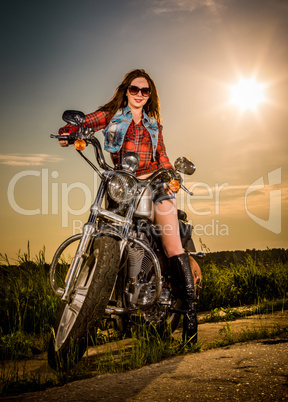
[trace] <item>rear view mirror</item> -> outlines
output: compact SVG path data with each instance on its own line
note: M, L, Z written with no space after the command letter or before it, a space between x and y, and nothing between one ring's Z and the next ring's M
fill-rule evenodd
M196 166L187 158L182 156L182 157L177 158L174 164L175 169L180 172L188 175L192 175L195 171L196 170Z
M80 111L71 110L67 110L63 113L62 118L65 122L70 124L74 126L79 126L83 124L85 120L85 115L84 113Z

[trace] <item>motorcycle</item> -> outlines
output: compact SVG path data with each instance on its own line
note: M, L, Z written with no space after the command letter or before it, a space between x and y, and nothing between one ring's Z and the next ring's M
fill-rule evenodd
M184 157L177 158L174 165L175 170L162 168L143 180L135 177L139 162L138 154L131 152L126 153L120 166L112 167L106 163L99 140L94 135L93 129L84 126L85 115L80 111L65 111L62 117L65 122L78 127L78 131L69 135L51 135L49 137L68 141L97 173L100 179L100 184L82 233L73 235L61 244L54 255L49 271L51 288L61 300L61 305L48 348L48 361L51 367L55 369L60 366L68 367L69 354L73 348L73 364L77 364L87 349L89 332L99 328L104 317L113 318L119 331L126 332L140 314L142 320L157 327L161 334L168 324L172 333L177 328L182 310L182 302L178 293L173 291L173 280L169 267L169 261L163 250L158 228L150 219L152 204L152 189L165 182L174 193L180 188L189 194L194 195L183 185L180 173L192 175L196 169L194 164ZM201 257L203 253L196 253L192 237L192 227L185 212L178 210L178 216L182 245L186 252ZM68 246L77 241L79 242L76 252L69 267L63 287L59 286L57 279L61 256ZM96 158L101 171L82 152L89 143L94 147Z

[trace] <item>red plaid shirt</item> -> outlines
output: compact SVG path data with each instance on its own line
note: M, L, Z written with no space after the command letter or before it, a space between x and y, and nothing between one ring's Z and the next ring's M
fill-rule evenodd
M133 120L127 130L121 149L116 153L111 153L111 157L114 164L121 164L124 154L128 152L134 152L138 154L140 158L139 168L135 174L138 176L150 173L163 167L173 169L166 152L162 134L162 126L158 124L159 131L157 148L156 150L155 161L152 160L152 145L150 136L148 131L144 126L141 120L137 125ZM99 110L85 116L85 126L93 128L96 131L106 128L110 120L106 112ZM78 131L77 127L68 124L59 130L59 134L69 134Z

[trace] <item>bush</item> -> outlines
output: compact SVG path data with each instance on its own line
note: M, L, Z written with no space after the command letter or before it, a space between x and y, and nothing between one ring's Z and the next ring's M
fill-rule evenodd
M281 259L277 258L277 254L274 252L275 261L271 260L271 253L266 254L267 258L263 258L253 259L252 254L247 252L240 258L236 259L234 254L227 259L227 251L222 261L219 257L219 253L208 255L207 261L203 262L202 266L203 284L198 305L200 310L210 310L219 307L238 306L250 304L264 300L286 299L288 292L288 283L286 279L288 276L288 262L283 257L283 253L281 253Z
M3 359L4 350L6 344L6 353L9 349L13 355L19 350L20 355L26 356L30 354L31 350L31 345L34 341L31 340L31 335L42 338L43 347L45 347L59 307L60 301L54 294L49 283L48 264L45 263L44 250L39 253L39 256L32 262L28 253L18 257L18 265L0 265L0 292L1 296L0 311L1 318L0 341L1 354Z

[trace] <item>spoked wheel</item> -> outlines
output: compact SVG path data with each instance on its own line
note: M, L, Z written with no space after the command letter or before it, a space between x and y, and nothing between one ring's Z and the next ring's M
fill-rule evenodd
M76 283L74 292L72 295L70 303L62 305L58 315L54 329L54 333L50 340L48 351L48 361L50 366L54 369L61 368L65 370L71 368L76 365L83 355L87 347L89 329L99 325L110 297L116 278L119 266L120 255L118 243L116 240L110 237L101 237L94 242L93 253L90 255L80 273Z

